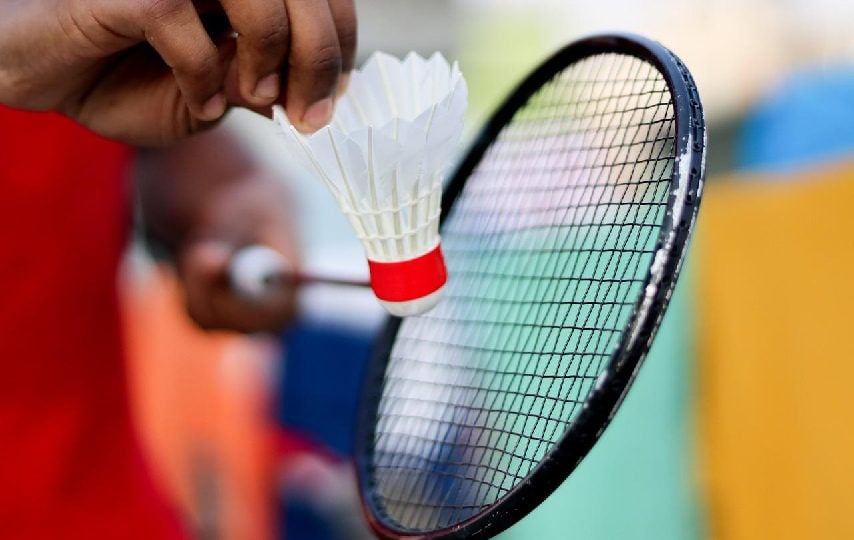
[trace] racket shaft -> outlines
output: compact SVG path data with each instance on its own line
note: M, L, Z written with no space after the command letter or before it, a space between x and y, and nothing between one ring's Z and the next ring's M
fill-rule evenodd
M284 287L296 287L304 285L320 285L367 288L371 286L368 280L341 278L294 271L283 256L269 247L256 245L242 248L232 257L229 267L229 276L232 287L240 295L248 298L261 300L272 291Z

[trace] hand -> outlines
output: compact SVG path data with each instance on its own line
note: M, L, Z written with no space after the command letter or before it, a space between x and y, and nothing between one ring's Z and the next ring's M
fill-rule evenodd
M267 288L263 298L247 298L233 287L230 272L234 254L245 246L259 244L273 249L283 256L289 267L297 267L296 243L291 233L292 228L285 218L287 214L284 194L274 179L260 177L247 179L208 199L198 222L194 224L192 235L179 246L176 255L176 267L185 291L187 310L192 319L203 329L228 329L243 332L278 331L296 315L296 291L290 283L282 283Z
M292 285L284 282L260 299L247 299L231 287L230 264L235 253L245 246L260 244L276 250L283 256L288 267L298 270L298 248L293 226L290 195L281 181L256 163L227 132L220 128L190 139L167 149L141 153L137 180L143 219L150 236L157 239L171 256L184 291L188 314L204 329L228 329L247 332L281 329L296 313L296 299Z
M56 110L71 116L101 135L139 145L168 144L211 125L223 115L230 104L265 110L276 102L283 103L292 121L305 131L315 131L330 120L335 94L352 68L356 44L356 18L352 0L53 0L0 0L0 103L28 110Z

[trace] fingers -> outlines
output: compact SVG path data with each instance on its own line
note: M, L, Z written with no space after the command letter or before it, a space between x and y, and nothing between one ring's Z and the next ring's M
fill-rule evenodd
M172 70L177 84L191 113L198 119L204 121L213 121L219 119L225 112L227 105L225 96L222 90L224 71L219 52L206 31L192 2L188 0L150 0L145 5L142 15L144 33L147 40Z
M344 90L354 63L356 47L356 13L353 0L220 0L221 4L231 26L238 36L236 58L224 58L206 31L197 11L206 5L186 0L147 0L142 3L142 24L146 39L172 69L178 86L191 113L199 120L210 122L223 116L229 102L264 111L277 101L283 101L292 122L303 132L313 132L329 123L332 117L335 97Z
M313 132L328 124L332 117L337 86L343 63L342 54L338 38L338 33L328 0L286 0L287 13L290 23L291 37L285 106L289 118L299 130L306 132Z
M271 105L279 99L284 88L284 101L291 119L303 132L313 132L331 121L335 96L343 91L354 64L356 48L356 11L352 0L255 0L248 2L241 0L221 0L238 38L238 53L226 77L226 93L230 102L242 105L269 116Z
M203 241L189 246L183 253L179 261L179 271L185 288L188 313L199 326L205 329L226 329L244 332L277 331L284 327L295 315L295 291L285 284L277 288L271 288L262 300L248 300L236 293L230 285L229 272L230 263L235 252L232 246L213 241Z
M337 92L339 96L345 92L349 81L350 73L354 68L357 45L357 18L355 6L353 0L328 0L332 16L337 32L342 61L341 70Z
M222 275L230 259L231 249L228 245L208 242L197 244L182 252L176 263L185 291L185 298L188 314L201 328L212 329L215 325L216 320L213 309L213 293L222 287Z
M238 34L237 65L240 96L248 105L258 107L269 106L279 97L282 83L281 78L282 67L287 54L289 42L289 22L284 2L280 0L221 0L222 5L234 30Z

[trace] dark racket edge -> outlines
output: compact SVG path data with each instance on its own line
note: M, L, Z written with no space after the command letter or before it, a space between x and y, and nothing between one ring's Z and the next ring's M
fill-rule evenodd
M631 321L621 339L621 344L583 408L554 449L531 472L526 480L512 489L506 496L484 511L454 526L425 533L397 529L382 521L373 497L369 466L370 455L361 450L371 448L379 398L376 390L382 386L385 370L401 319L392 316L376 341L373 357L367 370L356 432L356 466L364 514L374 532L382 539L432 540L493 537L513 525L543 502L571 473L592 448L614 416L633 381L655 335L673 292L697 214L702 193L706 146L705 120L694 79L679 58L658 42L633 34L608 34L588 37L569 44L544 62L515 89L488 122L453 175L442 199L442 222L446 219L468 178L480 162L486 151L515 113L538 90L558 73L577 60L596 54L611 53L627 54L649 62L661 72L673 96L676 130L677 161L672 178L669 206L655 250L669 246L664 264L656 276L651 269L647 274L643 290L654 284L656 292L644 302L643 295L638 301ZM680 169L687 172L686 193L678 222L674 221L674 210L679 195Z

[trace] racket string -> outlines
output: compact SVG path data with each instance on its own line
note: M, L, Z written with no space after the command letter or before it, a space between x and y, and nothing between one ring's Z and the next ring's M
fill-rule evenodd
M537 425L545 412L546 404L546 400L539 400L540 410L535 409L529 413L533 415L537 418ZM607 147L607 145L590 145L590 151L599 153L598 152ZM581 114L580 117L590 119L597 119L601 121L602 116L598 114L588 115ZM525 441L525 451L528 451L530 443L537 442L528 437ZM539 383L538 392L544 392L543 383L543 379L538 379ZM549 405L551 405L550 409L554 410L555 402L552 401ZM599 161L598 156L594 156L593 159L594 163ZM578 212L579 208L577 204L573 209L574 212ZM478 486L477 494L479 494L483 486ZM599 100L594 100L590 103L599 103ZM548 361L552 362L554 358L549 358ZM597 202L601 200L601 197L598 197ZM587 212L583 213L586 217ZM579 261L576 258L576 263ZM589 318L590 313L589 311L588 316ZM599 183L597 178L597 183Z
M530 413L536 418L534 428L535 430L539 425L541 420L552 414L559 400L539 399ZM541 442L530 436L525 439L523 451L527 453L530 449L532 442L535 446L532 452L537 460L540 456L540 449L543 445ZM549 391L552 383L549 379L536 378L537 384L537 393L546 395L550 397ZM601 203L603 194L601 192L595 204L585 205L574 204L572 208L573 213L581 209L585 217L588 213L587 209L591 207L598 207ZM608 145L595 145L590 145L590 151L595 153L593 159L594 163L598 163L601 152L606 149ZM586 342L582 348L586 350L589 346L590 341L593 335L597 335L599 339L610 329L601 329L597 332L589 332ZM596 115L586 116L582 114L577 117L575 121L582 121L595 118L601 122L601 115ZM587 330L586 326L594 310L591 309L588 313L583 325L575 329ZM576 388L576 382L585 378L573 378L570 387L569 392ZM573 264L573 268L569 275L574 275L580 258L576 258ZM588 103L598 104L604 103L604 100L592 99ZM590 234L590 230L587 230L581 242L583 246L586 239ZM593 358L587 360L588 364L587 368L588 373L593 364ZM555 361L555 356L551 355L546 357L549 364ZM563 409L568 401L562 399L560 408ZM558 391L563 390L564 380L561 380ZM577 247L574 241L571 249L578 253ZM597 176L601 177L604 173L605 169L600 169ZM480 494L482 486L477 487L476 495ZM592 286L588 281L586 294ZM610 230L607 239L614 232ZM573 404L572 409L574 410L578 403ZM498 468L496 468L492 478L496 475ZM602 257L602 252L598 251L598 256ZM592 374L598 373L598 368ZM546 328L542 327L548 331L552 328ZM601 178L597 178L597 184ZM507 475L502 470L502 474ZM536 409L539 404L539 410ZM548 412L545 410L548 406ZM606 266L606 274L608 269ZM546 384L546 388L542 387Z
M508 480L508 475L502 471L499 474L499 468L495 464L496 459L500 459L499 455L493 453L489 460L490 467L493 467L492 474L489 480L494 480L497 475L501 474L503 480ZM601 120L602 116L594 112L594 114L587 114L581 113L577 115L576 119L586 118L587 120L597 119ZM566 156L573 148L572 144L559 150L562 157L558 159L559 162L564 161ZM481 497L481 492L484 487L491 484L488 482L477 485L474 496L476 499ZM592 185L598 185L599 183L597 178L590 186L582 190L582 197L590 194ZM530 445L533 442L531 438L525 438L524 441L523 452L527 452ZM528 410L526 415L526 419L533 415L540 416L543 411ZM587 216L588 212L582 209L580 209L577 205L571 209L575 213L582 210L582 219ZM591 100L586 103L587 107L593 106L594 110L598 104L603 102L596 100ZM578 161L577 155L578 156L582 154L576 154L573 158L573 163L568 167L564 167L569 169L576 168L574 163ZM510 406L511 409L516 406L519 401L518 399L514 399ZM531 339L537 339L539 335L530 334L528 339L529 343ZM549 265L552 261L552 257L549 257L544 264ZM599 146L594 149L590 150L595 152L605 147L603 146ZM548 357L547 363L548 361L550 363L554 361L554 357ZM585 130L581 133L595 133L595 131ZM541 400L535 400L539 401L541 406L545 407L545 402ZM569 212L569 208L565 206L566 202L560 206L567 209L565 210ZM539 357L534 361L538 364L542 357ZM552 133L555 131L547 129L545 133ZM535 364L534 369L536 370L540 370L539 366ZM471 491L472 484L468 484L467 488ZM551 219L551 225L555 225L555 220ZM542 379L536 379L540 381L540 387L542 384ZM595 146L588 143L587 146ZM543 308L539 304L538 309ZM509 213L508 212L504 212L505 216ZM542 391L541 387L537 391ZM519 395L514 393L509 395ZM530 388L530 383L529 381L528 388ZM563 195L564 195L568 192L565 191ZM535 304L531 304L532 308ZM529 392L525 392L525 394L529 394ZM555 219L557 216L553 216Z
M574 64L533 96L505 129L469 179L442 232L450 277L443 302L432 313L402 322L380 394L371 469L378 506L391 521L408 530L429 530L458 523L497 501L527 476L576 416L619 340L638 297L667 206L674 147L672 102L663 79L651 65L629 56L599 55Z

